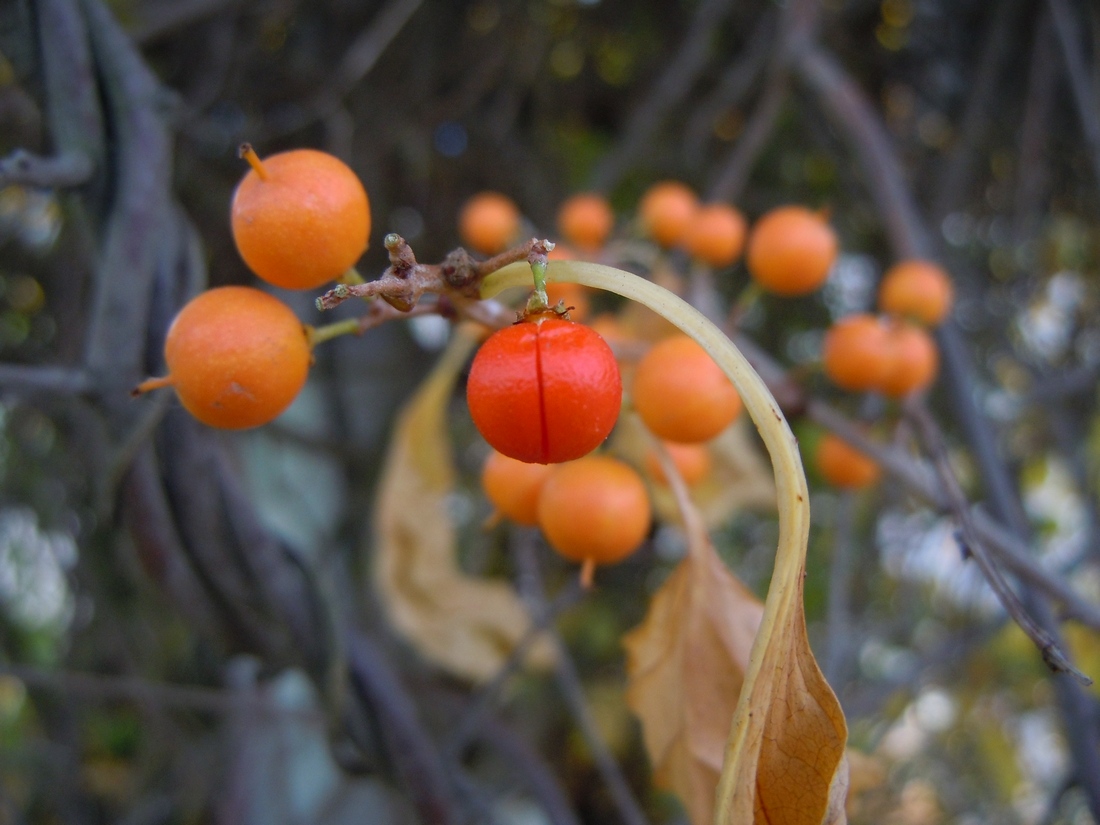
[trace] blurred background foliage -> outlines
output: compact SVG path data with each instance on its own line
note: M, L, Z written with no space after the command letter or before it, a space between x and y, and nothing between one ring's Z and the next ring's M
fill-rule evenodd
M173 137L170 168L158 168L195 230L210 285L252 282L229 236L228 201L243 170L235 149L247 139L265 154L297 146L323 147L350 163L370 192L375 230L360 269L369 278L386 268L382 233L399 231L424 261L437 261L458 243L455 221L460 204L477 190L499 189L517 200L534 235L553 237L556 205L579 188L604 190L626 226L646 185L676 176L706 195L732 198L750 219L790 201L828 210L844 251L825 291L808 299L766 299L743 319L743 329L810 388L869 425L881 440L909 443L893 409L831 391L814 370L824 327L836 317L872 306L875 281L897 253L861 158L783 50L795 0L454 0L112 0L108 6L160 83L150 101ZM389 763L368 718L354 737L340 731L317 667L252 646L181 611L148 574L133 527L119 517L119 479L154 422L127 421L128 438L101 438L113 419L77 372L89 331L92 249L117 193L103 176L72 190L11 182L0 188L0 361L23 372L0 372L0 823L413 822L419 815L409 777ZM959 290L955 321L975 362L968 386L1017 488L1040 562L1097 603L1100 329L1100 11L1086 0L821 0L816 38L846 67L882 119L912 196ZM815 650L848 715L853 746L867 756L854 766L854 823L1092 823L1088 788L1100 787L1067 741L1067 724L1093 745L1100 739L1094 686L1083 717L1068 715L1037 653L961 556L951 518L927 509L894 480L859 495L832 492L809 469L815 497L805 603ZM215 438L283 556L315 574L332 627L351 614L364 624L432 737L441 742L477 693L436 671L389 631L368 585L373 496L395 413L433 364L440 344L431 327L393 323L321 350L306 393L280 421L260 431ZM517 674L465 763L453 821L558 822L530 783L559 782L579 822L612 822L618 815L566 704L546 674ZM621 635L641 621L646 600L683 551L677 528L663 525L638 557L602 573L598 587L557 620L601 730L652 823L685 821L675 799L653 788L636 723L623 706ZM0 154L56 149L37 26L47 2L0 0ZM488 513L475 479L485 450L457 398L450 414L460 480L449 502L468 573L514 575L507 549L533 537L479 528ZM777 533L771 513L739 512L713 531L721 553L758 594L766 591ZM931 397L957 471L972 500L982 500L989 484L942 386ZM1070 621L1063 629L1081 670L1100 679L1097 630ZM742 265L722 274L717 289L731 300L748 280ZM307 323L319 320L310 295L281 294ZM549 584L564 587L573 571L544 557ZM795 418L800 443L812 447L821 428Z

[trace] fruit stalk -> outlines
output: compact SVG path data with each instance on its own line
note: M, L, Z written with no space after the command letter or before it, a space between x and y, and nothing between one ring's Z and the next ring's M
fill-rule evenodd
M607 266L575 261L552 261L547 268L548 282L568 281L606 290L640 303L657 312L702 346L733 382L771 457L777 490L779 539L772 584L766 598L764 616L750 655L750 660L732 723L719 788L715 822L728 822L737 775L743 770L754 768L755 759L748 754L750 742L760 733L761 720L752 720L751 703L769 642L781 619L792 614L802 596L801 581L805 563L809 524L808 488L796 441L775 399L750 364L724 333L687 302L659 286L630 273ZM531 272L525 264L516 264L502 268L486 277L481 287L482 298L492 298L504 289L530 284Z

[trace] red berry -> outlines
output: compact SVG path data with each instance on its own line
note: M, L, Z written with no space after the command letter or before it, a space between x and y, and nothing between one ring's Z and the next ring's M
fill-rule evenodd
M472 363L467 385L467 400L474 423L491 446L507 456L529 463L558 463L582 457L594 449L607 437L616 422L621 405L622 389L618 366L612 351L598 333L585 326L561 319L551 318L538 321L524 321L496 332L483 343Z

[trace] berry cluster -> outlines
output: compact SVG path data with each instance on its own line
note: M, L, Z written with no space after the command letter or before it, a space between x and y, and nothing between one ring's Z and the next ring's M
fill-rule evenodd
M228 429L246 429L268 423L284 411L303 388L312 358L312 337L287 306L268 293L249 287L221 287L198 295L178 313L168 332L164 351L168 375L146 381L135 388L135 395L164 386L173 386L183 406L197 419L211 426ZM317 150L301 149L273 155L262 161L247 143L240 150L251 167L234 192L230 215L233 237L243 259L257 276L272 285L288 289L314 289L339 277L352 268L367 248L371 223L367 193L355 173L339 159Z
M518 322L493 332L479 349L468 372L467 399L472 420L493 449L482 474L485 493L500 514L523 525L538 525L553 548L583 565L587 581L595 565L618 562L642 544L653 520L644 476L657 486L670 483L659 455L665 454L686 486L697 485L713 473L710 443L738 418L742 402L729 379L696 341L657 324L638 325L604 312L585 326L593 301L586 288L572 283L545 283L546 260L609 256L617 219L606 197L590 192L573 195L560 206L557 223L562 243L530 248L536 288ZM315 342L331 336L303 326L278 298L253 287L221 287L197 296L180 311L168 333L165 348L167 375L143 382L136 392L172 385L185 409L215 428L241 429L265 424L285 410L305 384ZM315 150L295 150L260 159L247 144L240 151L251 167L234 194L231 211L232 234L244 261L265 282L285 289L313 289L340 278L347 298L361 281L352 267L367 248L371 222L368 196L355 174L339 160ZM646 238L657 252L679 249L698 267L727 270L743 258L752 285L745 295L805 296L818 289L827 278L838 252L838 239L823 215L800 206L781 206L761 216L752 227L737 209L726 203L702 204L689 186L664 180L645 192L630 230ZM937 348L923 326L938 323L950 309L951 287L946 275L931 263L912 261L896 265L882 281L879 316L855 315L838 321L825 335L823 371L839 388L900 397L927 387L936 376ZM526 224L518 207L503 193L483 192L468 200L459 214L458 232L475 253L508 259ZM817 456L821 476L837 486L854 487L872 483L879 468L834 436L821 438ZM635 466L599 451L625 406L650 432L650 445ZM386 236L396 279L407 278L416 262L399 237ZM367 297L381 297L404 312L412 308L404 298L379 289ZM630 367L623 380L620 362Z

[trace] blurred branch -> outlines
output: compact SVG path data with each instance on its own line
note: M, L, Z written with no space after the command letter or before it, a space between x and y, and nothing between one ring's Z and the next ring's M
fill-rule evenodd
M803 50L796 60L795 67L800 80L813 92L842 134L852 145L852 150L863 166L865 183L875 199L895 253L899 258L930 257L930 242L903 174L897 164L891 140L877 115L853 81L849 78L835 57L818 46L810 46Z
M22 149L18 149L0 160L0 188L15 184L36 187L62 189L84 184L94 172L94 166L90 158L83 153L72 151L48 157L40 156Z
M753 165L773 132L788 96L789 84L786 72L773 72L768 77L755 109L731 152L716 172L708 196L710 200L737 203L748 181Z
M884 126L860 89L833 57L817 46L806 50L797 62L799 75L815 93L817 101L836 123L840 133L864 167L868 189L877 204L897 258L933 258L931 239L917 210ZM970 389L974 384L974 371L958 329L949 322L939 329L938 336L944 371L956 415L974 451L995 513L1023 540L1029 533L1015 489L998 452L993 430L977 409ZM1096 718L1091 697L1069 678L1056 674L1052 678L1063 720L1063 727L1075 764L1077 776L1088 797L1093 816L1100 820L1100 754L1095 733ZM1047 636L1057 641L1058 625L1046 601L1029 586L1024 586L1023 603Z
M106 220L100 250L85 357L88 369L93 373L105 399L114 399L117 388L133 386L141 375L143 350L133 342L144 341L161 232L169 218L172 167L171 140L157 104L164 91L128 38L100 0L81 0L112 136L112 167L107 171L112 181L112 209Z
M35 5L42 73L45 80L45 106L48 116L51 140L59 159L68 158L70 183L82 183L84 179L76 180L85 162L89 164L88 174L101 169L106 153L106 140L103 132L104 120L93 57L89 41L89 26L77 0L39 0Z
M1028 78L1024 113L1018 140L1017 180L1014 196L1013 240L1018 243L1031 240L1046 213L1044 206L1046 191L1050 183L1049 151L1052 114L1056 98L1058 76L1056 70L1054 35L1049 9L1040 6L1037 11L1028 70Z
M933 462L939 483L961 531L960 541L964 554L974 559L1005 610L1039 649L1046 664L1055 672L1069 674L1081 685L1088 686L1093 682L1074 666L1058 641L1049 633L1038 625L1021 602L990 557L987 548L979 535L967 500L951 467L942 433L921 399L915 398L906 402L905 413L914 424Z
M711 136L715 120L723 111L738 105L752 89L767 64L773 49L776 35L777 14L765 12L754 29L746 38L745 48L723 72L715 89L707 96L688 120L684 130L684 157L690 161L701 157Z
M588 187L596 191L607 191L613 188L636 161L644 148L648 146L667 115L684 98L712 55L711 41L714 29L730 11L733 0L702 0L696 9L685 35L675 56L670 60L643 100L631 113L621 128L619 145L604 156L594 169Z
M1082 46L1082 31L1073 9L1066 0L1046 0L1053 19L1072 94L1080 121L1096 183L1100 186L1100 112L1097 108L1097 94L1092 82L1094 75L1086 64L1086 59Z
M933 159L936 180L930 213L932 220L935 224L962 202L963 194L973 181L973 173L978 162L986 158L987 153L982 151L994 120L993 106L996 93L1000 88L1006 66L1015 56L1011 48L1014 38L1018 36L1022 13L1026 9L1023 0L1001 0L989 5L989 23L969 86L969 90L958 130L959 136L945 157L937 154Z
M448 778L448 773L435 746L419 721L416 708L382 653L366 635L352 628L345 628L347 662L354 698L379 727L381 738L394 769L413 802L424 825L447 825L459 821Z
M596 767L608 789L622 821L628 825L648 825L648 821L614 757L603 738L585 697L582 681L562 639L552 626L546 630L556 650L555 660L555 677L564 699L592 754ZM546 594L533 540L528 537L515 542L518 573L517 584L520 593L528 603L535 622L546 625L551 603Z
M575 580L560 591L546 606L544 611L534 616L530 626L513 649L499 670L489 682L482 686L469 706L456 722L450 735L441 749L446 753L459 757L470 741L473 740L492 710L508 680L519 670L534 644L555 621L562 612L577 602L582 593L579 581Z
M794 0L785 7L781 16L772 59L756 108L737 142L717 172L709 194L709 199L736 202L747 183L753 166L775 128L788 96L791 61L809 40L817 24L820 12L819 0Z
M0 363L0 393L51 393L65 395L77 395L87 393L93 389L93 383L89 375L83 370L79 368L38 365L6 364Z
M171 34L184 27L195 24L215 15L234 9L242 5L243 0L156 0L135 5L136 20L129 28L130 34L137 43L144 44Z
M16 678L31 688L61 692L69 697L103 701L116 701L123 700L212 714L223 715L246 707L251 711L274 715L320 720L322 716L318 711L287 708L260 695L242 695L225 689L170 684L132 677L49 669L22 664L0 663L0 674Z
M853 534L856 496L850 490L840 494L838 505L833 512L833 551L829 567L828 594L825 622L826 647L822 663L822 669L830 685L842 684L852 653L860 643L853 631L851 596L856 549Z
M263 131L264 137L270 139L281 137L299 131L317 121L326 119L343 106L343 100L370 71L416 11L423 5L423 0L391 0L374 16L370 25L359 34L345 52L329 83L301 107L300 113L295 116L280 120L277 125Z

